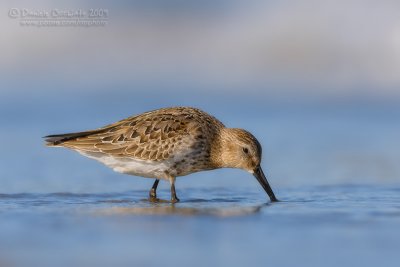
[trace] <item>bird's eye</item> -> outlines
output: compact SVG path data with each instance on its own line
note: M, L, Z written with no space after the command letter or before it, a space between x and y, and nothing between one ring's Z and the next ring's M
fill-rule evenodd
M248 148L242 148L244 153L247 154L248 154L249 151Z

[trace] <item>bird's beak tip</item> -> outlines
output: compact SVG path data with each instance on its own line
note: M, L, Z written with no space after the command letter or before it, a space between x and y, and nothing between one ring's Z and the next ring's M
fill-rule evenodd
M278 200L272 190L272 189L267 180L264 173L263 172L261 167L259 166L258 166L254 169L253 174L256 178L268 195L272 203L273 202L278 202Z

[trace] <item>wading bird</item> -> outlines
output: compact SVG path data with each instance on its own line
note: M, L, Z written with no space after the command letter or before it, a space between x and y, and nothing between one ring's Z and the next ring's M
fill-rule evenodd
M48 146L69 148L78 152L85 156L99 161L117 172L156 179L150 191L149 196L151 201L157 201L156 191L160 178L169 181L171 189L171 203L179 202L175 189L175 183L176 177L183 176L196 172L221 168L238 168L249 172L254 175L260 184L269 196L272 202L277 200L260 166L262 153L261 145L253 135L247 131L242 129L225 127L220 121L203 111L189 107L173 107L160 109L136 115L98 129L81 132L46 136L45 140Z

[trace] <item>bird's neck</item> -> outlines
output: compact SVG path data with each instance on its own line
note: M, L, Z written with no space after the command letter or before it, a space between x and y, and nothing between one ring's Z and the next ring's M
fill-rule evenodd
M222 128L214 146L211 152L211 157L213 161L217 168L237 168L238 164L236 158L237 143L235 141L235 137L237 129L229 128Z

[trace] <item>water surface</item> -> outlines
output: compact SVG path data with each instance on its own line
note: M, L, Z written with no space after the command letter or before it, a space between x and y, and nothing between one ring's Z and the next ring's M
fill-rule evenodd
M192 91L176 94L161 90L157 90L157 98L151 91L139 94L136 90L97 92L96 95L73 92L41 95L32 93L29 98L17 96L0 98L1 143L0 164L0 266L193 266L351 266L398 266L400 246L400 141L399 106L354 104L349 105L289 103L282 104L263 98L205 95ZM252 132L263 146L262 166L280 202L271 204L253 176L241 170L227 169L196 173L177 180L177 192L181 202L175 205L163 202L150 204L146 199L153 181L116 173L98 163L66 149L51 149L44 146L41 137L48 134L96 128L134 114L160 107L186 105L199 107L218 117L229 127L242 127ZM162 182L159 187L159 197L169 199L169 186Z
M167 203L151 203L146 200L147 191L141 190L118 193L90 194L59 193L41 194L0 194L0 263L4 266L54 266L176 266L184 265L197 266L211 265L216 266L271 265L282 266L334 266L375 266L384 263L384 266L397 266L399 261L400 235L398 228L400 224L400 187L368 185L336 185L278 189L277 194L281 201L277 203L267 202L265 193L255 188L229 190L225 188L188 188L180 193L181 202L174 205ZM167 198L169 192L161 190L160 196Z

